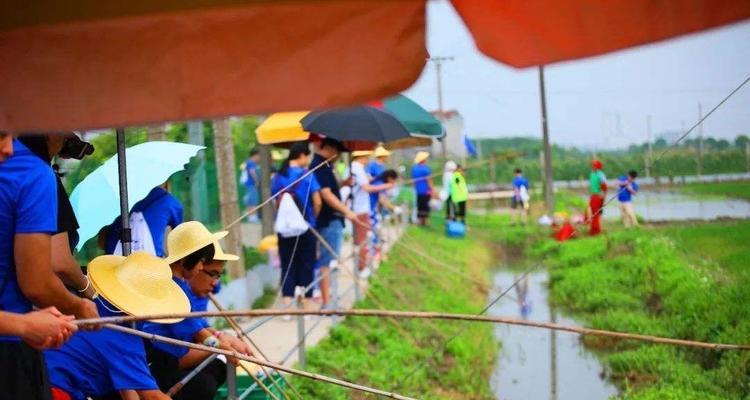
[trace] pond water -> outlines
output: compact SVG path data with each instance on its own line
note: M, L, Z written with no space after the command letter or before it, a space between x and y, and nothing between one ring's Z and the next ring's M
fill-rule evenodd
M721 218L750 218L750 202L737 199L708 198L696 197L680 193L664 191L643 191L634 197L633 205L636 213L648 221L654 222L663 221L694 220L713 220ZM613 200L604 210L604 219L620 219L620 212L617 200Z
M497 399L508 400L544 399L557 400L580 399L607 399L618 394L616 387L604 378L604 369L592 353L585 349L577 334L534 328L498 324L495 328L495 335L502 345L491 379L491 385ZM574 321L548 305L547 276L546 271L531 274L488 311L488 315L520 317L535 321L550 321L568 325L579 325ZM510 287L518 277L507 270L494 274L495 290Z

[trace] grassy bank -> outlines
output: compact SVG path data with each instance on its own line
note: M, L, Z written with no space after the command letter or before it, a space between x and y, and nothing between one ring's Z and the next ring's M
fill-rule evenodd
M676 226L611 232L599 237L578 239L559 245L546 240L536 242L531 253L544 258L550 271L551 301L569 310L589 327L714 342L746 343L750 335L750 309L746 306L750 295L750 274L747 270L746 256L750 248L750 222L734 222ZM750 394L750 353L733 351L722 352L598 339L586 339L588 345L610 350L604 360L624 392L626 399L712 399L727 398L746 399Z
M489 380L497 348L491 325L419 320L396 320L365 318L349 318L333 329L328 337L308 352L308 370L325 374L419 398L462 399L492 399ZM434 310L465 313L477 313L484 305L486 297L483 293L489 283L487 273L492 261L491 247L478 240L448 240L436 226L430 229L410 228L400 242L453 266L472 278L473 282L460 278L424 257L396 245L371 281L371 285L366 299L357 304L357 308L379 308L399 310ZM327 399L366 398L362 394L303 379L294 379L304 398ZM464 331L445 347L447 339L460 331ZM398 384L415 369L411 377Z
M737 198L750 200L750 181L737 181L733 182L701 183L695 183L679 186L680 190L687 193L706 196L716 196L726 198Z

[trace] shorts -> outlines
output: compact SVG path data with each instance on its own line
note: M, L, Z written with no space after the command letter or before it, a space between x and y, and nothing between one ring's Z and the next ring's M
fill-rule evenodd
M316 268L330 266L333 260L336 260L340 253L343 236L344 225L342 220L338 219L334 219L326 226L319 229L319 233L323 238L333 249L338 254L332 254L325 245L319 242L318 245L318 256Z
M514 209L519 208L517 207L524 208L525 208L525 204L523 200L514 196L511 199L511 208Z
M417 214L419 218L428 218L431 210L430 204L431 196L426 194L423 195L418 193L417 198Z
M42 352L36 350L21 341L1 341L0 346L0 398L32 400L51 400L51 390Z

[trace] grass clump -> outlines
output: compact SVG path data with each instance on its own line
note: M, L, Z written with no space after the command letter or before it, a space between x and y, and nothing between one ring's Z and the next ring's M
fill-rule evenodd
M692 183L679 186L680 190L684 192L701 196L727 198L736 198L750 200L750 181L733 181L731 182L699 183Z
M492 334L492 326L487 324L467 324L445 321L361 318L350 317L331 330L330 336L310 350L307 357L308 370L387 390L393 390L401 394L420 398L447 399L493 399L489 381L498 345ZM484 307L486 288L477 288L477 281L489 285L488 272L491 262L490 248L479 240L445 238L440 223L435 223L432 228L410 227L399 242L450 265L472 278L471 283L429 259L418 255L400 246L393 246L388 259L372 278L366 298L355 305L359 308L369 308L476 313ZM309 380L294 378L303 398L335 399L364 398L362 394ZM446 345L447 339L460 332L457 337Z

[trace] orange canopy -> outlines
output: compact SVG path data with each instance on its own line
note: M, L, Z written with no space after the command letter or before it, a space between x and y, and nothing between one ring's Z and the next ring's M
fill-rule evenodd
M131 0L123 1L73 0L41 3L22 0L0 1L0 131L40 131L125 126L161 121L184 120L361 103L406 89L419 75L425 63L425 1L341 0L297 1L197 0Z
M425 0L132 0L124 1L72 0L42 3L23 0L0 1L0 131L44 131L139 125L145 123L358 104L393 94L410 86L418 78L425 61ZM501 62L520 67L591 56L731 23L750 17L750 0L452 0L483 52Z
M488 56L516 67L526 67L601 54L642 44L653 42L750 18L750 1L746 0L505 0L452 0L453 4L470 30L479 49Z

